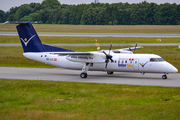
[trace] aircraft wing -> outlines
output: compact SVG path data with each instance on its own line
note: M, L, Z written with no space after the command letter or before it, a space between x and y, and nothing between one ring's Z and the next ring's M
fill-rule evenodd
M144 48L140 46L141 47L133 47L129 48L117 49L115 50L124 51L131 51L137 49Z
M94 55L90 52L55 52L51 54L60 55Z

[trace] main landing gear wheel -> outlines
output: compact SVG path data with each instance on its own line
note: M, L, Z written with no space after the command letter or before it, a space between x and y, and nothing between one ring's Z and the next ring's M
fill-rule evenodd
M163 79L167 79L167 75L163 75L162 78Z
M92 67L93 63L84 63L82 70L83 71L80 75L81 78L87 78L88 74L87 76L87 72L89 69L91 65Z
M115 73L111 71L107 71L107 74L111 75L111 74Z
M81 73L80 76L82 78L87 78L88 74L87 76L87 73Z

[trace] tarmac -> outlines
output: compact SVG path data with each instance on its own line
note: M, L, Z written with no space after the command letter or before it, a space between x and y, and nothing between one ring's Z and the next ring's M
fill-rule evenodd
M144 76L140 73L120 72L116 72L112 75L108 75L106 72L92 71L88 71L88 77L86 78L80 78L80 73L83 71L74 70L70 70L58 68L34 68L16 67L0 67L0 79L5 79L24 80L34 80L53 81L75 82L92 83L101 83L112 84L131 85L150 86L155 86L174 87L180 87L180 73L175 73L166 75L169 77L165 80L161 78L163 74L159 74L147 73Z
M122 34L116 33L118 34L114 33L36 33L40 36L70 36L85 37L140 37L155 38L180 38L180 34ZM18 36L18 33L16 32L0 32L0 35L11 36Z

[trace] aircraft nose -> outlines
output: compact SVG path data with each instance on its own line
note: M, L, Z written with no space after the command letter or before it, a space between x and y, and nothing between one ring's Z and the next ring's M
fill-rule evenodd
M170 65L169 68L170 72L174 73L178 72L178 69L172 65Z

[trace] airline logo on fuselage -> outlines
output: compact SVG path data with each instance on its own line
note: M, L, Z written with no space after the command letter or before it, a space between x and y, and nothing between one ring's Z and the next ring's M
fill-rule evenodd
M129 67L133 68L133 64L131 64L127 63L127 67Z
M139 63L143 68L148 62L148 61L145 63Z
M118 64L118 67L122 67L133 68L133 64L128 63L126 64Z
M71 56L72 59L84 59L88 60L89 59L93 59L93 57L89 56L90 57L86 56Z
M24 44L26 47L27 45L30 41L32 39L36 36L36 34L34 35L30 38L27 40L27 38L22 39L21 37L20 39Z
M119 67L126 67L126 64L118 64Z
M120 58L118 62L118 67L132 68L133 68L134 58L128 58L130 59L126 58Z

